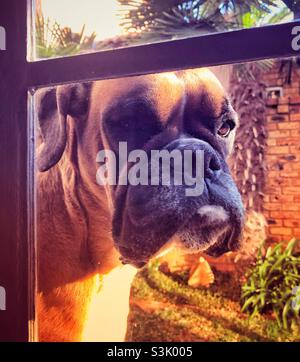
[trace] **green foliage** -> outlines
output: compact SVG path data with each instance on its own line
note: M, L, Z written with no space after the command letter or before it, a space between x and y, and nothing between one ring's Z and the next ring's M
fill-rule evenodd
M162 37L176 37L189 36L193 33L197 34L218 31L224 31L237 28L261 25L263 23L269 23L272 14L277 14L276 20L281 20L292 12L286 7L278 8L278 3L273 0L250 0L248 1L240 0L170 0L166 1L156 0L118 0L122 6L120 13L122 21L121 25L128 31L140 31L142 36L149 36L149 32L154 39L158 34Z
M73 55L77 54L84 50L91 49L96 35L97 34L93 33L89 36L84 36L84 31L85 27L84 24L80 33L73 33L71 29L67 27L63 28L56 22L51 23L49 19L45 20L44 16L37 16L36 21L36 56L39 58L46 58L62 56Z
M215 288L193 288L188 286L186 278L183 274L178 278L161 271L158 263L154 262L142 269L135 278L132 286L131 301L131 309L129 317L127 340L140 342L147 341L172 342L220 341L299 341L299 335L298 331L279 330L276 321L258 313L250 321L247 315L241 311L239 300L232 299L231 295L240 287L228 276L220 276L217 272L215 275L217 284Z
M280 243L273 248L269 247L264 257L260 251L255 267L249 273L247 277L247 282L243 285L241 298L243 306L241 311L247 311L253 316L259 313L274 313L279 327L286 329L299 322L299 308L293 307L293 302L297 296L293 293L293 289L300 286L300 256L295 253L296 240L292 239L284 250Z

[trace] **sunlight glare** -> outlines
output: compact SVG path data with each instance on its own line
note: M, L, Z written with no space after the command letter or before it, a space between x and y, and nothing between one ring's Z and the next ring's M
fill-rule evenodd
M123 34L123 30L119 24L119 20L117 13L119 6L117 0L86 0L82 2L81 1L67 0L42 0L41 7L45 19L49 18L53 22L57 21L58 24L62 27L70 27L73 32L80 32L85 23L85 35L89 35L93 32L97 32L97 41Z

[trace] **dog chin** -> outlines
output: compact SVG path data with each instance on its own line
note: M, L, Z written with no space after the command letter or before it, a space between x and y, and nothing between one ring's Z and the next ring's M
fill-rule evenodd
M131 249L121 246L119 249L122 255L121 259L123 263L129 263L139 268L143 266L150 260L160 257L171 250L176 249L181 254L188 254L202 252L214 257L218 257L229 251L233 250L234 243L232 243L236 236L236 227L232 221L229 213L222 206L216 205L204 205L192 216L184 224L171 239L170 239L157 251L150 255L145 255L141 258Z
M189 254L203 252L211 256L216 257L220 256L226 252L230 251L228 245L231 233L230 229L229 216L225 209L223 207L214 205L207 205L201 207L196 215L193 216L187 223L184 228L180 231L159 250L153 257L154 258L160 257L174 249L175 249L181 254Z

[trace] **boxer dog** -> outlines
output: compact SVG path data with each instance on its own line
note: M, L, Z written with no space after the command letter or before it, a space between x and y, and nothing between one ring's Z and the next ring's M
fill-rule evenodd
M121 263L141 267L172 242L192 252L201 250L211 256L215 257L239 247L243 222L243 209L240 196L229 171L226 160L231 151L238 122L237 116L221 84L209 69L199 69L59 86L39 91L37 95L38 122L37 159L38 295L39 340L44 341L81 341L94 290L96 274L108 275L118 268ZM203 189L201 195L186 197L184 185L100 185L95 181L98 167L96 156L100 150L112 150L119 158L117 145L121 142L127 142L128 150L141 149L148 153L152 150L201 150L204 158ZM117 325L110 327L109 313L118 313L119 307L114 307L116 300L122 299L118 294L118 289L125 287L121 269L121 277L106 301L106 306L97 305L105 320L93 323L97 330L119 329ZM99 339L106 340L113 338L105 335ZM133 165L127 164L128 171Z

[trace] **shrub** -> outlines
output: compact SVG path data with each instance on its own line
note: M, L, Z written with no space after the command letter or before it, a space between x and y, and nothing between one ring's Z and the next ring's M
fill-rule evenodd
M299 299L300 291L300 255L295 252L296 240L292 239L284 250L280 243L273 248L269 247L264 257L260 251L254 268L247 274L247 281L242 287L242 293L241 297L242 305L242 311L250 312L252 316L258 313L274 313L279 327L287 329L296 324L299 320L299 305L295 305L295 301Z

